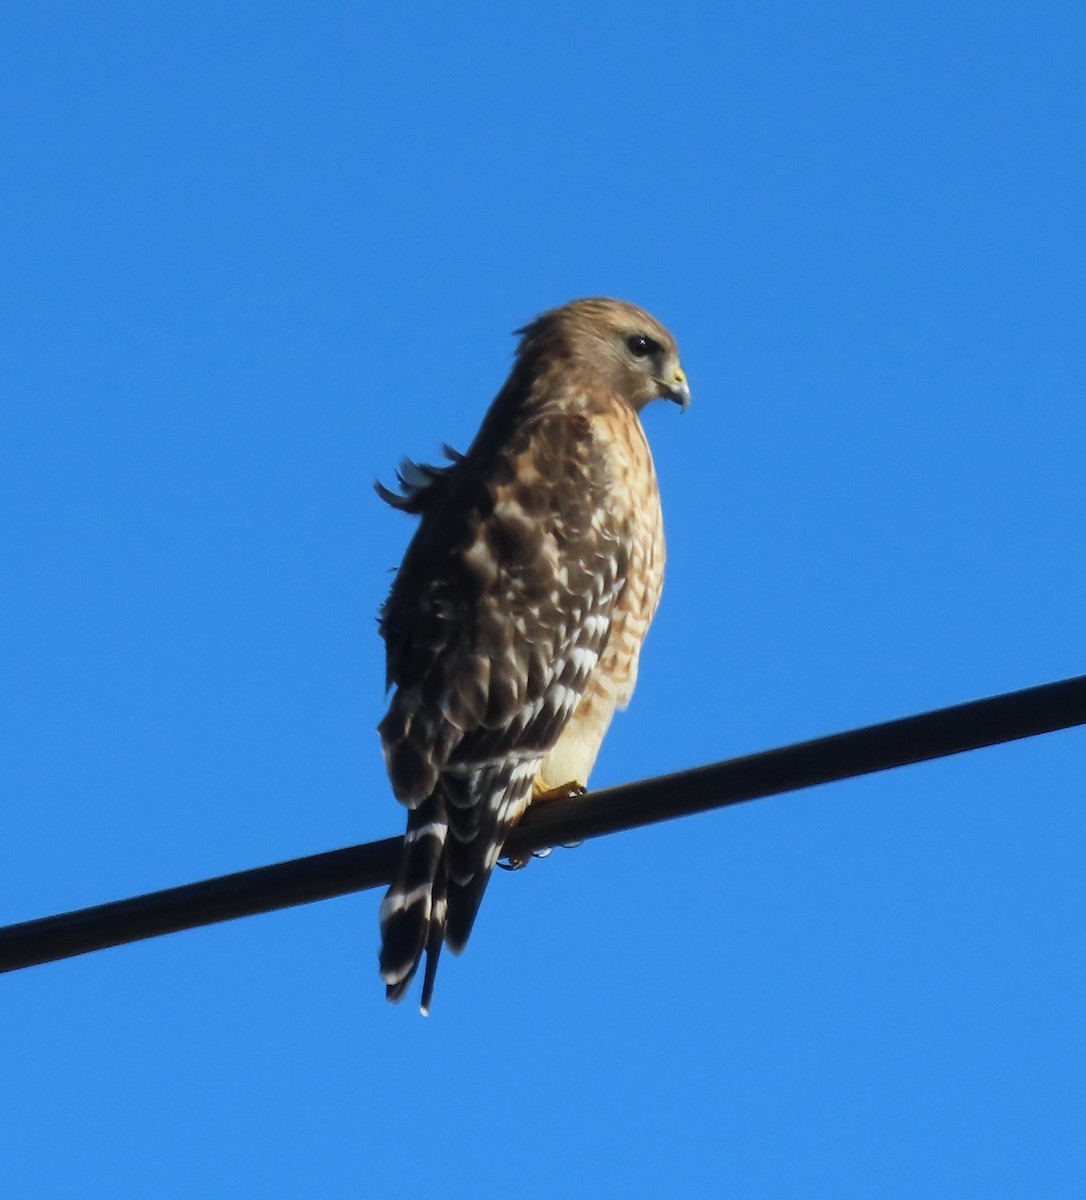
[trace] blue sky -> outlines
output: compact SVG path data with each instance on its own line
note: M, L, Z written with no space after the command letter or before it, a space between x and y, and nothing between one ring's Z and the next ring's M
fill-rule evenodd
M411 529L370 490L400 458L466 444L509 366L515 326L577 294L618 294L654 311L677 335L694 394L688 415L660 405L645 415L664 494L670 578L631 710L614 724L592 783L610 785L1084 671L1086 103L1081 92L1086 12L1079 4L573 5L10 5L4 23L4 120L0 582L0 922L17 921L399 832L374 729L383 711L383 659L373 618ZM1076 731L601 840L493 882L467 955L443 962L432 1017L386 1006L376 975L376 892L110 951L1 979L0 1172L12 1197L176 1197L418 1195L1069 1196L1086 1188L1086 1004L1083 769L1086 735Z

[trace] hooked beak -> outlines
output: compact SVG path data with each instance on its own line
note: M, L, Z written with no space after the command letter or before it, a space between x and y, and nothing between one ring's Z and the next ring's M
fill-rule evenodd
M677 363L668 376L657 378L656 382L660 386L662 395L680 405L681 409L684 413L689 406L691 398L689 385L685 373Z

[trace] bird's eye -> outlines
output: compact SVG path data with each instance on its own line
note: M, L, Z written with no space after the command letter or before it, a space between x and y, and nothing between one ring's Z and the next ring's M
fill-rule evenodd
M660 350L659 343L644 335L635 334L629 336L626 340L627 347L634 357L642 358L653 354Z

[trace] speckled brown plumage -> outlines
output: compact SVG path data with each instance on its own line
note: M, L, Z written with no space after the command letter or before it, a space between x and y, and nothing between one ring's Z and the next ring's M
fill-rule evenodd
M422 517L381 614L393 700L379 728L394 794L410 810L401 867L381 907L381 969L390 1000L402 999L426 951L422 1007L428 1011L440 948L462 951L509 828L520 818L535 794L586 783L615 708L626 706L635 685L641 646L659 600L664 570L663 528L655 471L638 413L652 398L667 397L686 405L689 395L673 338L654 318L632 304L588 298L548 312L524 329L512 374L489 410L471 448L442 468L407 466L401 471L402 495L378 489L393 506Z

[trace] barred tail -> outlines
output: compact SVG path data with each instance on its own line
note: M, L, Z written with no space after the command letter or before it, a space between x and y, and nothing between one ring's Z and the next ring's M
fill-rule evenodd
M382 939L380 966L388 1000L398 1003L408 991L425 952L426 958L421 1003L423 1014L429 1013L438 961L444 943L457 955L465 948L485 890L510 828L517 823L530 802L533 779L538 769L538 758L448 771L441 779L436 790L409 813L402 860L396 877L382 903L380 915Z
M465 789L448 788L450 835L445 852L448 903L445 939L454 955L462 952L468 940L486 888L510 830L522 817L531 799L533 779L538 769L538 759L515 761L482 768L470 779Z
M380 912L381 937L380 968L388 1000L398 1003L409 989L424 952L427 956L421 1007L424 1014L429 1011L438 960L444 938L447 906L444 849L448 831L445 801L439 790L409 812L403 852L398 872L381 905Z

